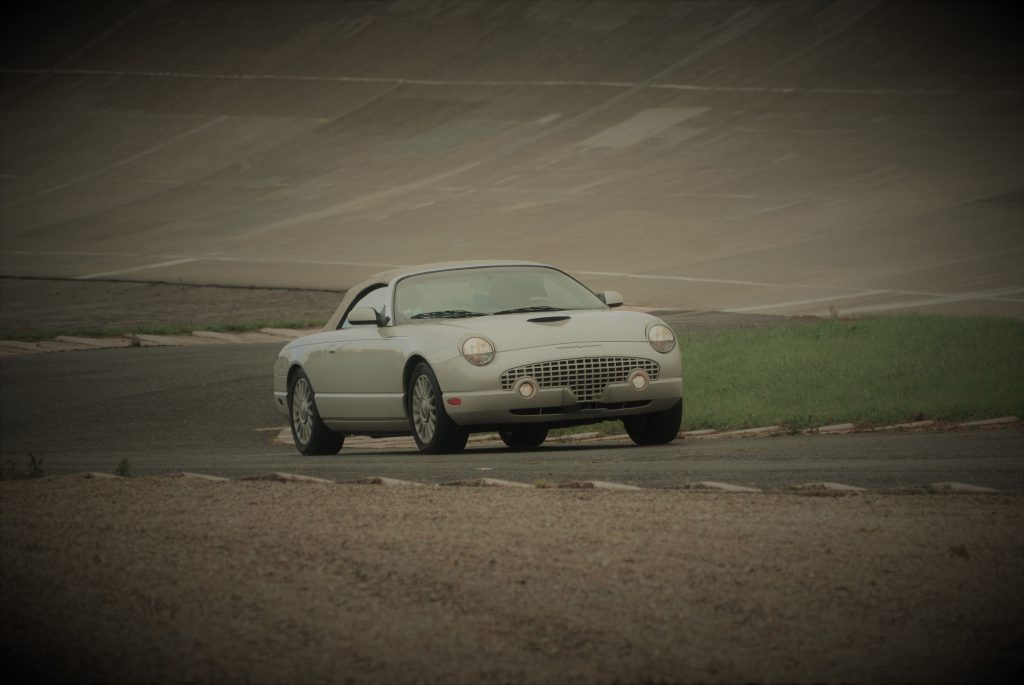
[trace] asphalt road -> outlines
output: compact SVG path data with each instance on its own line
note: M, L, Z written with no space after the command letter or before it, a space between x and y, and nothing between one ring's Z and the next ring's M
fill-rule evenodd
M107 350L18 356L0 360L0 448L4 465L26 466L32 452L48 476L90 470L113 472L122 459L127 459L135 476L184 470L238 478L276 470L342 480L374 475L428 482L440 482L483 476L521 481L595 479L658 487L711 479L766 489L816 481L834 481L872 488L894 488L943 481L967 482L1012 491L1024 491L1024 431L1013 429L942 433L883 434L873 433L838 436L789 436L755 439L688 440L657 448L637 448L628 441L585 445L548 445L534 452L516 453L504 449L476 448L459 455L425 456L413 450L345 449L338 457L302 458L292 447L271 444L275 431L259 430L285 425L270 401L270 373L278 345L224 345L193 347Z

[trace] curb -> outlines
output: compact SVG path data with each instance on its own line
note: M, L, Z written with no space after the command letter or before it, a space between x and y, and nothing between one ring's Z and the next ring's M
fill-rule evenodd
M952 430L993 427L1007 427L1021 422L1020 418L1013 416L946 424L940 424L933 420L928 420L877 427L859 428L853 423L836 424L801 430L802 435L835 435L889 431L905 431L932 428ZM720 432L714 429L705 429L681 432L677 436L676 440L771 437L787 433L781 426L767 426L747 429ZM415 449L415 441L410 437L401 436L382 438L370 438L362 436L353 436L345 443L350 447L369 449ZM587 432L552 437L546 442L555 444L572 443L597 443L627 439L626 433L607 435L597 432ZM257 428L258 432L279 431L273 441L276 445L294 445L289 427ZM485 433L470 436L469 443L477 446L493 444L500 447L504 444L496 434Z
M632 491L638 491L644 489L637 486L603 481L574 481L558 484L556 489L594 489L609 490Z
M425 484L417 482L403 480L384 477L367 477L344 481L340 481L339 484L356 485L376 485L388 487L417 486L424 486Z
M237 478L232 478L192 472L172 472L153 476L125 477L109 473L91 471L51 477L55 479L61 478L118 481L129 481L150 478L185 481L203 481L215 483L247 482L297 483L301 484L393 487L462 487L549 490L597 490L638 492L681 491L697 495L710 494L767 494L801 496L850 496L864 494L903 495L958 495L1019 494L985 486L955 482L937 482L919 486L872 489L836 482L815 482L765 489L714 481L689 482L673 486L642 487L623 483L589 480L554 483L547 481L538 481L533 484L485 477L473 478L436 484L411 481L375 476L339 481L292 473L272 472Z
M927 491L935 493L967 493L971 494L994 493L999 493L997 489L969 484L954 482L940 482L927 485Z
M264 328L254 331L232 333L199 330L179 335L131 334L102 338L74 336L58 336L54 339L32 342L9 340L0 341L0 356L6 356L47 352L57 352L134 347L188 346L231 343L240 344L250 344L276 342L284 342L320 331L320 328L304 330L271 328Z
M131 341L126 338L93 338L73 336L58 336L55 340L59 342L69 343L80 346L84 348L102 349L128 347L132 345Z
M284 473L278 472L273 472L265 474L245 477L238 480L247 481L268 481L275 482L323 484L334 484L337 482L331 480L297 474Z
M835 424L800 430L802 434L834 435L854 433L866 433L884 431L904 431L930 428L954 430L977 428L1010 426L1022 422L1016 415L995 418L945 423L932 420L926 420L876 427L860 427L852 423ZM678 434L677 439L706 439L748 437L762 437L780 435L787 432L783 427L775 425L738 430L720 432L714 429L705 429L682 432Z
M763 492L761 489L713 481L699 481L701 482L687 483L677 487L677 489L685 490L694 492L715 493L759 493Z
M162 475L158 477L173 479L188 479L201 480L213 482L229 482L231 479L223 477L191 472L175 472Z
M1020 421L1020 418L1013 416L1009 416L1005 417L995 418L958 423L959 427L963 428L982 427L986 426L1005 425L1016 423Z
M832 482L815 482L813 483L806 483L792 486L788 489L799 494L809 495L832 496L840 496L861 494L868 491L865 488Z
M786 432L782 426L774 425L721 432L716 431L693 437L699 437L703 439L710 439L736 437L762 437L780 435Z
M525 488L534 488L534 486L526 483L517 482L492 478L483 477L479 478L471 478L457 481L442 483L443 486L479 487Z

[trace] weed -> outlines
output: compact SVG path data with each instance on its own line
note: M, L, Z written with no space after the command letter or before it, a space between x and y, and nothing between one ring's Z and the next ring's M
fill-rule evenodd
M18 466L14 460L8 459L6 465L0 468L0 480L19 480L40 478L45 475L42 468L42 458L37 458L31 451L28 456L28 464L24 469Z
M130 478L132 475L132 470L131 465L127 458L122 458L118 463L115 470L115 475L126 478Z

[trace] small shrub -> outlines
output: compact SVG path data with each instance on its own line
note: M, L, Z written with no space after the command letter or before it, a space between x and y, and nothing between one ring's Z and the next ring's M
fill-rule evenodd
M115 470L115 474L120 477L128 478L132 476L132 472L131 465L127 458L122 458L118 463Z
M8 459L6 465L0 468L0 480L19 480L40 478L45 475L42 468L42 459L37 457L31 451L28 456L28 463L26 467L22 469L13 459Z

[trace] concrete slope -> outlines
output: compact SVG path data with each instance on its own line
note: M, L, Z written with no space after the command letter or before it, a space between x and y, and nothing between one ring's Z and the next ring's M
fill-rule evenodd
M340 289L384 267L445 259L527 257L561 264L595 287L622 290L631 304L775 313L924 311L1024 315L1024 63L1010 4L866 2L508 2L252 2L41 3L5 12L0 98L3 142L0 160L0 273L14 275L131 279Z

